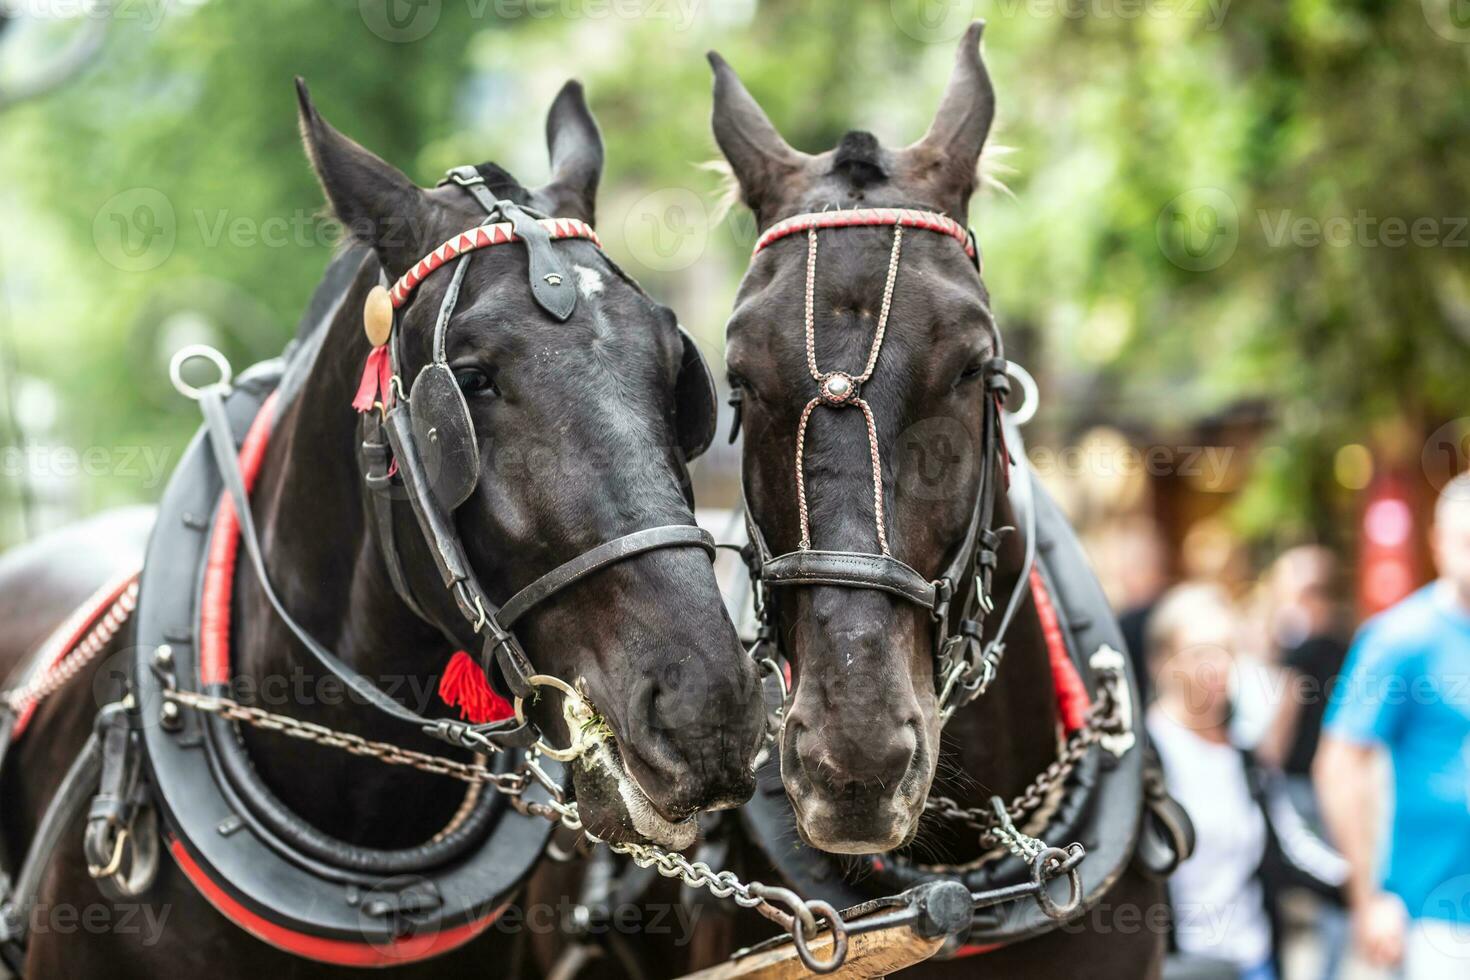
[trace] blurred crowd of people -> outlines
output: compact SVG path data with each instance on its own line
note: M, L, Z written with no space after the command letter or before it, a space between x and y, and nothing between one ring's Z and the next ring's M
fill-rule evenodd
M1356 950L1356 963L1407 980L1470 979L1470 474L1448 483L1438 500L1430 542L1439 578L1354 628L1352 609L1342 601L1337 556L1318 546L1302 546L1279 555L1262 578L1244 594L1202 577L1168 585L1161 542L1139 539L1128 592L1135 602L1119 616L1148 706L1147 727L1174 796L1188 809L1197 828L1198 848L1170 880L1175 976L1282 980L1286 938L1310 932L1315 975L1291 975L1291 980L1335 980L1351 976L1348 952Z

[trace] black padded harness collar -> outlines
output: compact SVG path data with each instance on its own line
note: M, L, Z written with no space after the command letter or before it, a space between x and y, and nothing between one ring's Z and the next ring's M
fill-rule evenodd
M552 827L547 821L516 812L502 795L485 787L457 825L434 841L397 850L366 849L325 835L289 811L263 783L251 765L234 724L215 714L183 712L170 724L139 724L152 796L163 818L167 845L186 874L230 917L254 916L270 924L272 941L308 957L311 949L346 949L361 943L366 953L391 946L408 920L420 935L483 923L518 887L542 855ZM221 454L211 443L227 439L223 454L233 454L242 435L281 375L280 361L252 368L212 410L213 426L193 442L164 493L146 558L137 610L132 685L140 712L158 713L166 687L225 694L201 687L198 666L202 588L212 524L200 518L216 510L230 479L215 462ZM520 755L510 750L491 757L492 771L513 767ZM384 697L396 710L413 714L375 689L353 685L364 697ZM549 799L544 788L530 787L534 799ZM565 779L559 767L552 768L554 779Z

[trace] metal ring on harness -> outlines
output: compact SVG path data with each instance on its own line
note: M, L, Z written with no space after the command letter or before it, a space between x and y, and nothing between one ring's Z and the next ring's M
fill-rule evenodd
M88 863L87 870L104 896L113 901L121 901L137 897L150 887L155 879L159 864L159 839L156 810L151 806L142 806L138 810L132 823L119 829L113 841L110 858L104 867ZM126 873L122 873L124 864L128 865Z
M792 927L792 937L797 954L808 970L817 974L824 974L833 972L842 966L846 959L848 948L848 935L841 917L829 903L819 900L806 901L806 908L816 915L828 920L832 925L833 946L830 954L826 960L818 960L807 945L806 927L801 916L794 917Z
M542 735L532 748L548 757L561 762L568 762L581 756L594 741L588 737L587 726L596 719L596 713L591 704L569 684L551 675L533 674L526 679L534 687L551 687L563 695L563 714L568 726L571 742L566 748L559 749L550 745ZM525 698L517 694L514 700L514 711L517 722L523 725L528 723L524 708Z
M177 351L170 360L169 375L171 383L180 393L191 400L198 401L205 390L213 389L228 389L233 379L232 366L222 353L212 346L204 344L192 344L184 347ZM182 371L184 365L193 359L204 359L213 364L219 371L219 379L210 385L194 386L183 380Z
M1006 411L1016 426L1024 426L1034 417L1038 410L1040 403L1039 386L1029 371L1013 360L1006 362L1006 374L1018 382L1024 395L1022 403L1015 411Z
M1077 909L1082 899L1082 886L1078 869L1083 854L1056 847L1047 847L1038 853L1032 862L1031 875L1036 901L1048 918L1057 921L1063 920ZM1059 904L1051 897L1047 887L1052 879L1065 875L1070 889L1065 905ZM1054 865L1057 870L1048 875L1049 868Z
M125 848L130 832L130 827L122 827L115 835L109 861L106 865L100 866L92 864L88 864L88 874L95 879L113 876L121 866Z
M748 887L748 894L766 904L757 908L758 912L789 931L797 955L809 971L815 974L832 973L844 964L848 950L848 934L846 925L838 912L830 903L820 900L804 900L791 889L753 882ZM830 924L833 936L833 950L826 960L818 960L808 946L808 939L818 933L817 917L825 918ZM791 910L788 914L774 907L775 902Z

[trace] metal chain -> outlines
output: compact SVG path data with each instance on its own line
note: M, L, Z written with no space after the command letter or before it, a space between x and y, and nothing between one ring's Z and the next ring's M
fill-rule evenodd
M991 812L995 825L991 833L1007 850L1029 864L1033 863L1038 856L1049 847L1044 841L1024 833L1015 826L1014 821L998 796L991 799Z
M1027 787L1004 808L1013 821L1023 822L1041 807L1054 790L1066 781L1093 745L1106 736L1118 732L1122 723L1120 702L1113 687L1123 679L1112 672L1103 675L1098 698L1091 708L1083 725L1070 734L1059 756L1048 764ZM960 823L979 833L981 846L992 847L1004 844L1003 833L998 833L1000 821L990 806L965 808L951 798L931 795L924 808L942 818Z
M177 704L308 742L346 751L353 755L376 759L387 764L407 766L427 773L443 775L476 785L488 784L505 795L518 796L524 789L528 778L526 772L496 773L481 764L471 763L400 747L393 744L365 739L361 736L242 704L230 698L173 689L164 691L164 698Z

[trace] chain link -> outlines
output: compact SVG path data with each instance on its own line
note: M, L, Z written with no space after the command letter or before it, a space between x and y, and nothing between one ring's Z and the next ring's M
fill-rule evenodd
M1004 809L1012 821L1023 823L1042 806L1055 789L1067 780L1092 746L1106 736L1120 731L1122 724L1121 704L1114 687L1124 680L1118 673L1109 672L1102 675L1098 698L1091 708L1083 725L1070 734L1060 754L1018 795ZM982 847L995 847L1006 843L998 816L989 806L966 808L951 798L931 795L925 809L944 819L960 823L979 833Z
M164 692L164 698L180 705L315 744L343 750L353 755L376 759L387 764L407 766L428 773L447 776L476 785L490 785L498 791L509 796L519 796L527 784L527 772L496 773L479 763L471 763L400 747L393 744L365 739L361 736L242 704L230 698L173 689Z

